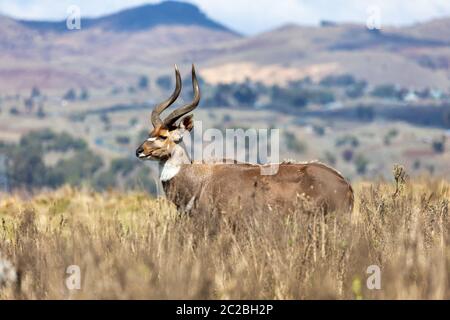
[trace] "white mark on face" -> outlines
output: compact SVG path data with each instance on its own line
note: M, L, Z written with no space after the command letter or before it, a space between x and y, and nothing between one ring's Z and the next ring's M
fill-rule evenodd
M147 140L148 142L152 142L156 140L158 138L154 137L149 138Z

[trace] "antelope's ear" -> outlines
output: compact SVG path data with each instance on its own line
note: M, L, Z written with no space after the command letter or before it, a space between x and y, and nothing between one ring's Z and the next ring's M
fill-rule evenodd
M193 128L194 124L193 123L193 115L187 115L189 116L185 116L181 121L179 125L179 129L186 130L190 132Z

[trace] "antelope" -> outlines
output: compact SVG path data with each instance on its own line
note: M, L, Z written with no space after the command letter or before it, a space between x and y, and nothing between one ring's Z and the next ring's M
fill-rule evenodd
M200 101L200 91L194 65L192 65L192 82L194 94L193 101L172 111L163 121L159 115L175 102L181 91L182 84L179 70L175 64L175 73L176 83L175 90L169 98L155 107L151 114L151 121L153 128L149 133L148 138L136 149L136 156L142 160L151 160L158 161L160 166L160 179L167 198L176 205L179 211L184 212L200 211L209 212L216 210L221 213L231 212L238 209L251 210L268 208L272 210L277 209L283 211L295 210L296 199L307 199L329 211L344 211L348 212L352 210L354 199L352 187L338 171L320 162L295 163L281 162L275 175L261 175L261 164L219 162L205 163L191 161L182 141L184 133L189 132L193 129L193 115L189 114L197 107Z

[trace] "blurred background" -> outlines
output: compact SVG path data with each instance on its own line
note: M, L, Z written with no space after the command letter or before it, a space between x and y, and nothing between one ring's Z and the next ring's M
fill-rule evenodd
M350 180L389 178L393 164L402 163L410 176L431 175L450 177L450 59L450 2L438 0L353 1L264 0L192 1L61 1L3 0L0 4L0 191L28 191L44 188L55 188L64 184L91 186L101 191L108 188L156 190L156 166L135 159L134 150L146 137L150 128L149 115L154 105L168 96L174 88L173 64L177 63L182 73L184 89L177 105L192 99L190 64L196 63L203 99L194 118L203 122L203 128L280 128L280 159L319 160L337 168Z

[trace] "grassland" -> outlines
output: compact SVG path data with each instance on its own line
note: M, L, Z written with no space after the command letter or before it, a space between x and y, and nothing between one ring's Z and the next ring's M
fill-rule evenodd
M3 258L9 260L17 271L16 281L3 286L0 290L0 299L183 299L319 299L450 299L450 249L448 208L450 197L450 183L431 179L404 181L397 175L398 183L387 182L355 183L356 205L352 215L325 215L308 204L300 205L295 214L250 212L226 215L188 216L179 215L170 203L141 193L95 192L84 189L63 188L56 191L43 192L27 199L11 195L3 195L0 205L0 251ZM66 269L70 265L78 265L81 270L81 289L70 291L65 287ZM381 290L370 290L366 287L367 269L371 264L381 267Z

